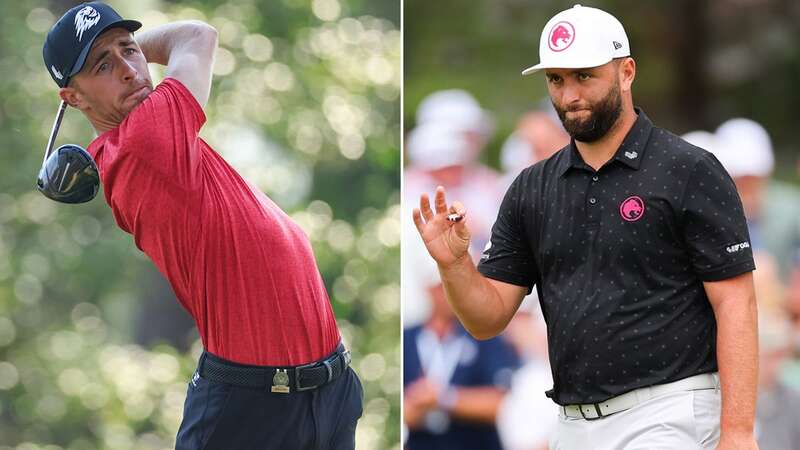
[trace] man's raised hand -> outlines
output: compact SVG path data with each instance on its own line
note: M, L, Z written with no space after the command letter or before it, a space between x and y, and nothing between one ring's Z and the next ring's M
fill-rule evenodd
M436 190L434 201L435 212L431 210L428 194L423 194L420 198L420 208L413 209L413 220L429 253L440 266L447 266L456 262L462 258L468 256L470 237L469 230L466 225L466 210L462 204L456 201L448 208L445 197L445 189L440 185Z

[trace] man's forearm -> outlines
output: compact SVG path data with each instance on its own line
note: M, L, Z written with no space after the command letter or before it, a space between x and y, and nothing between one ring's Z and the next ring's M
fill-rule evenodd
M212 27L202 22L190 20L167 23L136 34L135 38L145 57L148 62L164 65L168 65L170 56L175 48L202 37L204 33L216 33Z
M217 48L217 31L209 25L199 21L182 21L165 24L141 33L135 37L147 61L167 66L166 75L180 81L193 95L202 108L209 98L212 76L213 59Z
M722 392L721 435L752 434L753 428L757 393L758 357L757 309L754 296L750 295L749 298L732 298L722 302L715 308L718 329L717 336L717 356Z
M506 305L502 297L490 281L480 274L468 254L455 263L445 267L439 266L440 273L447 299L458 318L468 332L478 339L487 339L498 335L507 325L518 305Z

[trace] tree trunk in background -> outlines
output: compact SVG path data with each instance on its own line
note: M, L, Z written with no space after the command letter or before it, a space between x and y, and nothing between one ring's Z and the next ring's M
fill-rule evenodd
M689 130L713 128L708 115L710 98L713 94L708 72L708 66L710 59L711 33L711 24L709 20L709 0L678 0L674 8L669 8L673 15L670 23L674 30L673 60L676 65L677 76L673 110L677 112L685 128Z

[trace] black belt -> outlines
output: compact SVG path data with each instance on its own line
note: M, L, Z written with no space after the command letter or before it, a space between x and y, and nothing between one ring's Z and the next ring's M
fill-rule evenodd
M246 365L228 361L205 351L201 357L198 369L199 375L206 379L242 387L259 388L269 388L271 392L282 393L288 393L292 390L299 391L311 390L319 387L338 378L347 368L351 362L350 352L340 343L335 351L324 359L300 366L285 366L279 367Z

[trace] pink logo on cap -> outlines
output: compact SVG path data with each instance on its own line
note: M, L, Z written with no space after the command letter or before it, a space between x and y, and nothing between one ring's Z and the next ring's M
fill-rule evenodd
M623 219L629 222L633 222L639 220L643 216L645 209L645 205L642 199L637 196L630 196L621 203L620 208L620 213Z
M550 49L556 52L562 51L568 48L574 40L575 36L575 31L573 26L568 22L562 21L555 24L550 30L548 44Z

